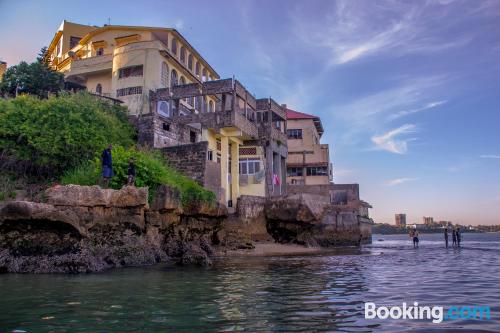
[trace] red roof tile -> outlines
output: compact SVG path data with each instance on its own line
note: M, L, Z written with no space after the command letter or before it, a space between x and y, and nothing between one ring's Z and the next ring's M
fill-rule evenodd
M312 115L311 115L304 113L289 109L285 109L285 111L287 119L312 119L319 118L319 117Z

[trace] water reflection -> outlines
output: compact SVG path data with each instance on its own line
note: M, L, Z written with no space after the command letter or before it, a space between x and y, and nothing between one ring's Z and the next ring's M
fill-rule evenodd
M0 332L24 331L29 332L228 332L237 331L260 332L292 332L296 331L319 332L391 332L414 331L427 332L464 329L470 332L495 332L499 326L500 272L500 240L498 236L481 240L467 239L462 249L443 248L440 239L425 236L418 251L410 247L405 236L386 236L361 252L356 249L341 251L340 255L267 258L244 258L219 261L211 268L163 266L114 270L106 273L73 276L61 275L0 275ZM364 303L367 301L388 305L399 305L403 302L436 305L490 305L493 319L489 321L451 321L436 325L426 321L364 320Z

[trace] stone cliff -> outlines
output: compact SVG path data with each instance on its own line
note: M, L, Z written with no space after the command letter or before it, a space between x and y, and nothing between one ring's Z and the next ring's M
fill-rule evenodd
M166 186L160 187L149 205L147 188L125 187L120 190L103 189L97 186L83 186L69 185L52 187L45 192L46 202L11 201L0 204L0 271L27 273L73 273L101 271L113 267L145 265L169 261L185 264L210 264L213 254L238 249L252 249L255 242L274 242L326 247L358 244L369 242L371 238L371 225L362 219L352 207L331 205L324 197L311 194L299 194L268 199L258 197L242 196L238 201L236 213L228 216L227 208L219 204L195 203L186 207L181 204L179 193Z

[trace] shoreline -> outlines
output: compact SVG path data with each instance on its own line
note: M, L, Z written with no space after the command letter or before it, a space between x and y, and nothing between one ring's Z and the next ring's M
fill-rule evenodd
M297 256L304 255L327 254L342 254L346 252L360 251L362 248L355 246L342 246L329 248L321 247L311 247L295 244L283 244L272 242L263 242L261 243L256 243L254 249L240 249L232 250L222 249L217 249L214 259L224 258L251 257L261 257L284 256Z

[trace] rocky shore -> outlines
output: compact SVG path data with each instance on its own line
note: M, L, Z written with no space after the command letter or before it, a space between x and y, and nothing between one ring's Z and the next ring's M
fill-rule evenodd
M283 248L277 250L273 243L286 244L291 253L315 252L319 247L347 245L358 245L360 241L366 242L371 233L355 219L355 215L344 212L327 203L307 195L295 195L288 198L268 199L242 196L238 202L236 213L229 215L226 207L219 204L196 203L186 207L181 204L179 193L166 186L160 187L149 205L147 188L125 187L120 190L103 189L97 186L83 186L70 185L52 187L45 192L45 202L11 201L0 204L0 271L22 273L73 273L96 272L115 267L146 265L169 261L181 264L209 264L215 255L236 255L243 250L256 255L279 253Z

